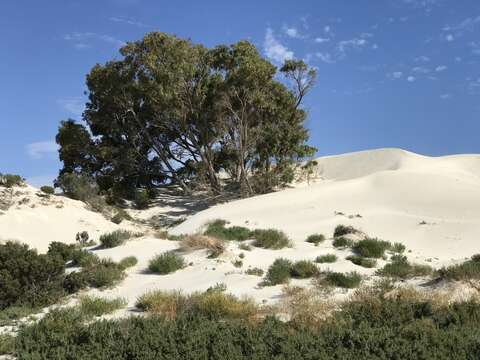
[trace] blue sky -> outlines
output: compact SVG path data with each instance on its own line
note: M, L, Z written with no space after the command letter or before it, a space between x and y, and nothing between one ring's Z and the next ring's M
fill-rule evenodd
M0 172L18 173L38 185L50 182L57 174L59 166L54 139L59 121L69 117L79 120L85 98L85 75L93 65L119 56L118 49L125 42L139 39L144 33L157 30L175 34L209 46L249 39L274 63L293 57L303 59L318 69L318 82L305 103L310 115L307 125L311 130L311 143L319 149L319 155L332 154L382 147L399 147L427 155L440 155L458 153L480 153L480 2L476 0L292 0L194 1L135 0L1 0L0 8Z

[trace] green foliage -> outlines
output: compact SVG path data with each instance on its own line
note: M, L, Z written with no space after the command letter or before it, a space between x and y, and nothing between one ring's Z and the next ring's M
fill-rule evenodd
M400 243L397 242L392 245L390 250L395 253L402 254L406 249L405 245L404 245L401 243Z
M225 227L229 223L224 220L215 220L207 224L207 228L204 232L204 235L215 237L219 239L230 241L231 240L243 241L248 239L250 237L251 231L247 228L239 226L235 226Z
M320 263L333 263L337 261L337 256L334 254L325 254L327 255L322 255L318 256L315 260L315 262Z
M5 326L12 326L15 321L26 317L37 311L38 309L27 306L10 306L3 310L0 310L0 327Z
M119 263L119 267L124 270L134 266L138 263L138 259L134 256L130 256L122 259Z
M292 263L290 260L282 258L277 258L269 268L266 275L265 280L265 284L272 286L286 283L290 280L291 276Z
M34 307L38 307L52 304L63 295L63 281L65 269L65 263L60 256L40 255L34 250L29 249L28 245L8 241L0 246L0 311L11 306L25 305Z
M456 281L465 280L476 280L480 279L480 255L473 255L470 260L468 260L460 264L454 265L440 269L439 273L441 277L447 280L458 280Z
M334 238L345 236L345 235L358 233L359 231L352 226L348 226L342 225L341 224L337 226L336 227L334 231Z
M352 247L354 243L352 240L344 237L338 237L333 240L333 246L337 248L343 248Z
M68 294L73 294L79 291L88 287L90 278L91 276L85 271L73 271L66 275L63 283L63 287Z
M381 240L368 238L357 242L353 247L354 252L358 255L362 257L371 258L381 258L385 255L385 251L391 248L391 243Z
M64 263L73 260L75 254L78 250L76 246L73 244L67 244L60 242L50 242L47 254L51 256L56 256L63 260Z
M362 280L361 275L356 272L345 273L333 272L327 272L322 280L325 284L338 287L350 289L355 288L359 286Z
M274 229L257 229L252 231L251 235L255 240L253 244L254 246L263 248L268 249L279 249L291 246L291 241L284 232Z
M145 209L148 207L150 200L149 194L147 190L143 189L140 189L135 192L135 197L134 202L135 200L135 206L139 209Z
M13 335L5 334L0 334L0 355L7 355L14 354L15 350L15 338Z
M127 240L134 236L135 235L131 232L126 230L115 230L115 231L101 235L99 239L100 243L103 248L111 248L119 246L124 244L126 240Z
M351 255L353 256L348 256L346 259L350 261L356 265L361 266L367 268L373 268L375 267L377 263L375 259L370 258L366 258L362 256L356 255Z
M40 189L43 193L50 195L53 195L55 191L53 187L51 186L41 186Z
M310 278L317 275L319 273L317 268L315 264L311 261L303 260L301 260L294 263L291 268L291 276L294 278L303 279Z
M232 263L236 268L240 268L243 267L243 261L238 259L232 262Z
M95 180L85 174L67 173L63 173L56 179L56 186L61 188L65 195L73 199L82 201L90 205L91 208L96 211L102 211L105 207L105 202L100 196L98 187L95 182Z
M83 232L78 232L76 235L76 241L79 245L80 247L84 247L88 246L93 242L89 242L89 235L87 231L81 231Z
M306 240L306 242L315 244L315 246L318 246L318 244L324 241L325 241L325 236L322 234L312 234L314 235L310 235Z
M97 297L83 296L79 300L79 311L87 317L91 317L100 316L111 313L126 306L128 302L124 299L120 298L110 299L101 298Z
M4 186L5 187L10 188L14 186L21 186L25 185L25 181L24 180L21 176L12 174L4 174L0 173L0 186Z
M183 257L173 251L168 251L156 256L150 260L148 268L152 273L161 274L168 274L184 268L187 266Z
M245 271L245 274L249 275L258 276L260 277L263 276L264 272L262 269L255 267L254 268L250 268Z
M98 256L91 252L83 249L82 249L75 251L73 254L72 261L72 265L82 267L90 267L100 262L100 258Z
M103 259L97 263L81 270L85 275L89 286L97 288L101 288L112 287L120 282L125 276L124 269L118 264L109 259Z
M118 210L117 208L117 212L111 219L111 221L116 224L120 224L123 220L132 220L132 218L128 213L128 212L123 209L119 208Z
M427 265L411 264L407 259L407 257L399 255L391 257L391 263L386 264L383 268L378 270L377 274L381 276L387 276L392 278L403 279L403 280L408 279L419 276L426 276L432 274L433 271L431 267Z
M239 249L246 251L250 251L252 250L252 246L248 245L250 244L241 243L239 246Z

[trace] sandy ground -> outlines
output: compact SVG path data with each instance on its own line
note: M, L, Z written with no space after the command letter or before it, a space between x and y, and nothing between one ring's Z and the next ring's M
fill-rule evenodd
M381 149L318 159L317 179L309 184L304 183L283 191L214 206L189 216L200 209L188 201L171 199L144 212L134 212L135 217L147 219L154 215L188 216L187 220L170 231L176 234L199 232L206 222L215 219L226 219L233 225L240 225L252 228L275 228L285 231L292 239L294 247L280 250L266 250L255 248L251 251L240 251L236 242L229 243L228 252L217 259L208 259L204 251L185 254L189 267L168 275L155 275L146 272L148 262L155 254L177 248L177 243L148 236L132 240L117 248L95 251L98 255L116 260L133 255L140 260L136 266L128 270L128 277L116 288L102 291L92 290L92 294L110 297L125 297L132 308L138 296L152 289L179 289L185 292L200 291L221 282L226 284L228 291L234 294L252 296L259 302L271 303L277 300L281 292L281 286L258 288L261 278L243 273L250 267L258 267L266 270L277 257L286 257L292 260L311 259L323 254L336 253L339 259L336 263L319 265L320 269L329 269L342 272L354 270L366 275L373 274L376 269L364 269L344 259L351 251L333 249L331 238L317 247L304 241L309 234L322 233L330 238L337 224L352 225L372 236L405 244L409 259L436 267L460 261L480 251L480 155L465 155L431 158L396 149ZM18 239L42 250L52 241L72 242L77 231L84 230L97 234L119 228L99 214L87 211L82 203L62 198L64 208L48 205L31 208L27 205L15 206L0 216L0 228L2 237ZM232 263L243 252L245 256L242 268L235 268ZM294 284L309 284L308 280L294 282ZM377 268L383 265L379 260ZM358 214L362 217L350 217Z

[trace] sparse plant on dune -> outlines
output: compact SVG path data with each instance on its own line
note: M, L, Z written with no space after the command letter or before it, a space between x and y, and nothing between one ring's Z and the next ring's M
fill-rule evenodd
M385 256L385 251L390 249L392 246L392 244L386 241L370 238L368 238L357 242L353 247L354 252L358 255L362 257L369 258L381 258Z
M383 276L400 279L407 279L419 276L427 276L432 274L433 270L430 266L426 265L414 264L410 263L405 256L400 255L396 255L391 257L391 263L386 264L383 268L378 270L376 274Z
M175 272L176 271L185 268L186 264L184 258L180 255L173 251L168 251L156 256L150 260L148 268L152 273L161 274L163 275Z
M375 267L377 263L375 259L370 258L366 258L358 255L351 255L353 256L348 256L346 259L352 262L353 264L367 268L373 268Z
M354 242L351 240L347 238L343 237L339 237L334 239L332 245L337 248L345 248L353 246Z
M315 260L315 262L320 263L333 263L337 261L337 256L334 254L325 254L327 255L322 255L318 256Z
M208 250L210 257L217 257L223 253L227 249L224 241L219 239L211 236L202 235L198 234L184 236L180 241L180 249L183 251L192 251L197 250L204 249Z
M317 246L326 239L324 235L322 234L311 234L306 240L307 241L305 242L312 243L316 246Z
M126 306L127 303L125 299L120 298L112 299L108 299L97 297L86 296L82 296L79 300L79 309L81 313L88 317L99 316L111 313Z
M204 235L215 237L222 240L231 241L235 240L240 241L244 241L250 238L251 232L248 228L239 226L227 226L228 222L224 220L215 220L208 223Z
M266 275L265 280L266 284L272 286L287 283L291 277L291 273L292 263L290 260L282 258L277 258L269 268Z
M359 230L356 229L352 226L348 226L340 224L341 225L336 226L336 227L333 234L334 238L341 237L346 235L359 233Z
M287 235L283 232L278 230L272 229L257 229L252 232L252 236L255 240L253 244L254 246L263 248L268 249L280 249L286 247L288 247L292 245L290 240Z

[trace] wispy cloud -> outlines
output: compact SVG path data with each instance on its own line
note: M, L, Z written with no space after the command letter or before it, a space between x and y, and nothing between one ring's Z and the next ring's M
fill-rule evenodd
M412 72L417 73L423 74L427 74L431 72L431 70L425 67L421 66L417 66L413 68L412 67Z
M264 41L264 51L267 57L271 60L277 63L282 63L286 60L294 59L294 52L290 50L278 40L275 36L273 29L267 28Z
M294 27L289 27L285 25L284 24L283 29L284 32L288 37L298 39L304 38L303 37L298 29Z
M118 17L110 17L109 20L116 23L120 23L135 26L141 28L146 28L151 27L151 26L144 23L136 20L132 18L120 16Z
M435 68L436 73L437 72L442 72L448 69L448 67L444 65L442 65Z
M328 64L332 64L336 62L336 60L330 53L326 53L318 52L315 54L317 58L318 58L323 62Z
M426 63L430 62L431 59L427 56L423 55L421 56L417 56L419 57L414 58L414 62L419 63Z
M71 97L69 98L65 98L59 99L57 100L57 104L61 106L63 109L79 118L82 114L84 109L84 102L83 98L79 97Z
M26 151L29 156L33 159L40 159L49 154L56 153L58 149L58 145L53 141L39 141L41 142L37 142L31 143L26 145Z
M337 49L341 57L345 56L348 51L352 49L358 50L364 47L368 44L368 41L364 38L353 38L355 39L340 41L337 46Z
M414 82L416 81L416 77L412 76L408 76L407 79L408 82Z
M442 31L449 33L447 36L452 36L452 41L453 39L453 34L457 37L461 37L464 33L474 31L476 27L480 25L480 15L476 17L471 17L467 18L459 23L458 24L445 26Z
M452 95L448 93L440 95L440 99L445 100L451 99L452 97Z
M63 39L69 42L73 43L74 47L80 50L89 48L93 45L90 44L95 41L99 41L111 44L117 47L121 47L125 45L124 41L119 40L112 36L90 32L76 32L72 33L63 35Z
M420 8L424 9L428 11L432 9L435 6L440 4L440 0L403 0L404 3L411 6L416 8Z
M313 40L317 43L323 43L330 42L330 38L326 38L318 37Z
M399 79L403 77L403 72L399 71L395 72L394 71L391 75L392 78L395 79Z

